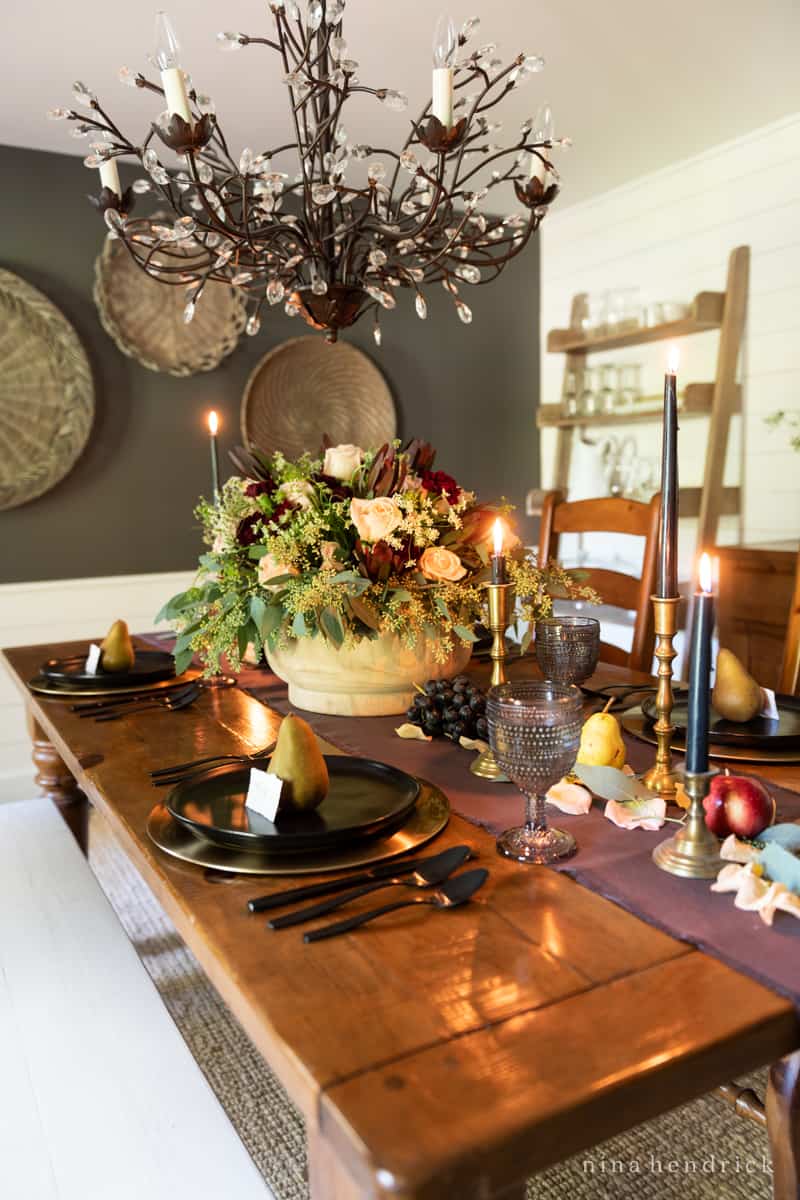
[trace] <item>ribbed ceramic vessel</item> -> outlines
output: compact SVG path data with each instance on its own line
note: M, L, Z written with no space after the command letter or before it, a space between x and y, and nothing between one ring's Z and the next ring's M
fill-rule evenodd
M344 341L330 345L314 335L290 340L270 351L255 368L246 385L241 408L241 425L243 441L248 447L269 454L279 451L292 460L306 452L317 453L326 434L333 444L354 444L366 448L375 448L394 438L396 433L396 414L391 392L381 372L365 353Z
M287 646L267 651L269 664L274 673L288 684L289 701L295 706L311 712L347 716L378 716L403 714L410 705L416 691L415 684L423 685L429 679L450 678L460 673L469 661L472 649L459 645L444 663L437 662L433 653L433 642L421 638L413 649L408 648L396 636L385 634L373 640L364 639L352 647L337 648L320 637L292 640Z
M44 294L11 272L0 269L0 509L10 509L33 500L59 483L73 467L89 439L94 413L94 388L88 359L72 325Z

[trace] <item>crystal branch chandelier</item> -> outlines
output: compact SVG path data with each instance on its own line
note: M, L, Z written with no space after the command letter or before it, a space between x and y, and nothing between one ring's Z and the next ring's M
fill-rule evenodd
M210 281L243 289L248 299L247 333L257 334L264 309L280 304L335 342L340 331L372 311L376 343L381 344L380 312L394 309L404 288L422 320L427 314L426 288L440 283L452 298L458 317L467 325L473 316L461 290L492 281L527 244L559 190L558 175L548 155L554 146L569 146L569 139L554 140L552 114L547 104L522 125L515 143L504 149L491 140L500 127L487 115L502 99L545 66L542 58L520 54L504 67L493 44L461 53L480 22L472 17L458 34L451 18L441 17L435 31L432 94L399 151L353 143L343 122L346 103L354 94L368 94L393 111L406 109L408 99L396 90L363 86L341 30L345 0L308 0L303 12L294 0L270 0L275 32L265 38L230 32L218 34L219 48L230 53L255 45L276 52L288 94L292 133L286 143L256 152L248 148L233 158L210 98L198 92L180 65L180 45L166 13L157 14L154 65L160 72L161 86L123 67L120 81L162 97L166 106L139 143L128 140L85 84L75 83L72 96L81 111L56 107L47 116L72 122L72 135L90 139L85 165L100 172L101 191L89 199L103 215L111 237L120 238L138 265L154 280L186 289L185 321L190 322ZM522 211L492 216L487 204L501 185L513 190ZM139 160L148 176L121 190L117 158ZM148 217L132 217L135 199L146 193L155 199L157 210ZM161 162L166 149L179 157L178 167Z

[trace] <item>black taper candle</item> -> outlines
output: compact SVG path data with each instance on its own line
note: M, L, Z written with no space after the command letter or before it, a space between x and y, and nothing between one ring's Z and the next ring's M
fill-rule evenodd
M491 554L491 580L492 584L505 584L507 581L506 573L505 556L502 554Z
M678 472L677 449L678 426L677 413L677 376L670 365L665 376L662 442L661 501L658 580L657 578L657 596L664 598L673 598L678 595L677 583L678 567L677 559L678 539Z
M700 773L708 770L708 752L711 652L714 623L714 597L712 591L702 589L695 593L692 623L692 637L690 653L689 688L685 770L690 773Z

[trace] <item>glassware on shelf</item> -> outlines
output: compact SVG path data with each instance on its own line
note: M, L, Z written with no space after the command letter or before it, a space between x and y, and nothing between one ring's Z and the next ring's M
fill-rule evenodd
M600 623L596 618L573 615L565 615L540 619L535 626L535 655L542 673L546 679L568 684L581 684L594 673L599 658L600 638Z
M591 293L587 298L585 313L582 323L582 331L587 338L604 336L608 328L608 302L609 298L607 292Z
M605 364L600 369L600 388L598 400L599 411L606 416L614 411L617 394L617 378L618 368L613 364Z
M625 287L614 289L608 293L607 314L607 329L609 334L618 334L632 331L640 327L642 320L642 307L639 287Z
M498 764L525 797L525 824L504 832L497 840L497 850L502 855L526 864L548 864L573 855L577 848L575 840L568 832L548 826L545 810L545 793L568 772L574 764L579 744L582 722L582 694L572 685L544 680L503 684L490 690L486 705L490 744Z
M629 363L621 366L619 370L619 388L618 395L620 407L626 411L632 410L641 396L641 363Z
M587 417L596 415L598 405L597 368L585 366L583 376L583 386L580 398L579 414Z
M564 417L574 417L578 415L579 409L578 377L576 371L567 369L565 372L561 408L561 412Z

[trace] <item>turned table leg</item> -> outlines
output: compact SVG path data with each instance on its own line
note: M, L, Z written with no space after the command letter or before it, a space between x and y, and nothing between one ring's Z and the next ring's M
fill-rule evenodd
M766 1102L767 1124L772 1157L774 1200L800 1200L800 1050L774 1064L771 1068Z
M88 817L89 807L87 799L67 767L33 716L28 713L28 725L33 746L32 757L36 768L35 781L43 794L55 804L85 855L88 851Z

